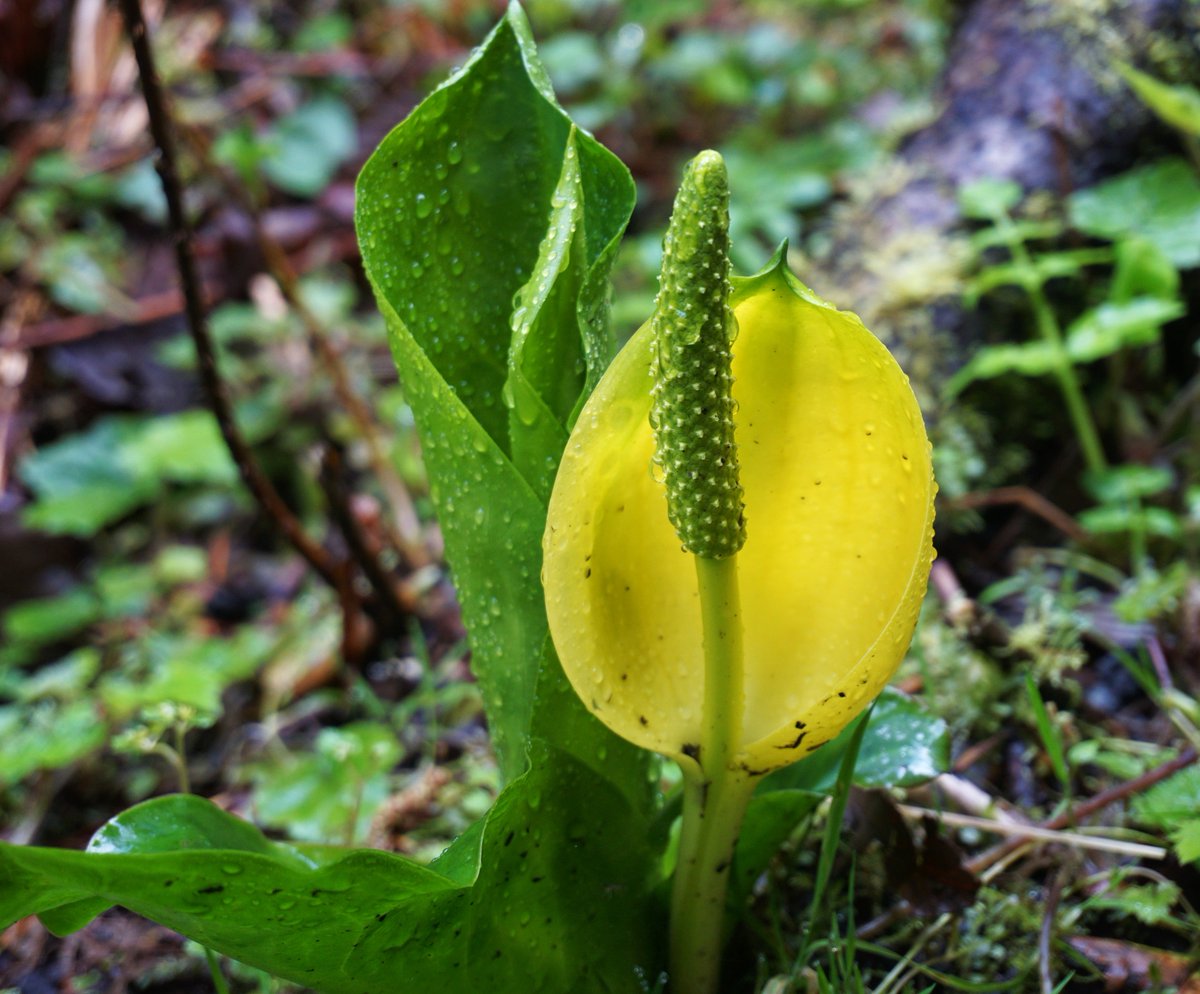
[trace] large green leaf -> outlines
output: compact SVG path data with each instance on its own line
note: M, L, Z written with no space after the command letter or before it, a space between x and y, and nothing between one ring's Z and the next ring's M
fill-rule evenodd
M61 931L77 928L110 904L120 904L174 928L220 952L329 994L400 994L432 990L463 994L485 987L493 994L524 994L526 990L638 992L639 976L657 971L655 930L647 915L645 827L617 791L569 756L543 749L530 770L505 791L480 828L466 834L432 868L380 851L288 846L265 839L258 830L197 797L164 797L132 808L101 829L86 852L0 845L0 927L33 912Z
M393 353L422 438L424 457L473 649L473 660L503 772L510 780L524 768L546 625L539 578L546 497L574 410L608 361L607 277L615 247L632 209L634 189L627 170L593 138L577 131L554 100L523 16L515 5L465 66L386 137L359 175L356 220L364 262L389 329ZM551 655L552 679L563 680Z
M548 634L544 642L541 675L538 685L533 730L536 738L552 742L621 790L634 810L649 819L660 797L651 772L657 769L649 754L613 734L585 707L572 687L563 679L560 665L551 639Z

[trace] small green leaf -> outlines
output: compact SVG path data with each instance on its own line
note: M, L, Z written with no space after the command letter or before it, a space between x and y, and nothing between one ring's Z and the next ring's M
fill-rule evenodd
M119 313L128 312L128 302L116 288L121 285L116 244L112 241L110 232L102 231L100 236L67 231L55 233L55 237L40 248L31 261L39 276L49 284L50 293L56 302L68 309L85 313L100 313L109 310Z
M5 639L35 645L41 645L62 640L97 620L101 613L100 603L92 590L82 584L54 597L24 601L12 607L4 614L2 628Z
M970 281L964 295L968 304L973 305L981 297L992 290L1002 286L1020 286L1030 293L1052 280L1079 275L1086 266L1105 264L1112 262L1112 252L1107 249L1082 249L1076 250L1037 253L1029 262L1011 262L989 265Z
M125 618L143 615L149 610L157 587L153 570L149 565L140 563L108 563L97 569L94 576L94 583L102 614L105 619Z
M1177 610L1192 580L1192 576L1187 563L1181 560L1173 563L1161 571L1148 565L1143 566L1129 578L1112 604L1113 613L1121 621L1134 624L1165 618ZM1145 770L1137 770L1122 777L1127 779Z
M1193 86L1167 84L1125 63L1117 63L1117 69L1142 101L1164 121L1174 127L1191 135L1200 135L1200 91Z
M1200 817L1182 822L1172 829L1170 835L1180 861L1185 863L1200 861Z
M1155 245L1176 267L1185 268L1200 265L1200 180L1193 169L1182 159L1170 158L1137 169L1072 195L1068 205L1071 222L1080 231L1103 238L1116 239L1136 235Z
M1020 184L1013 180L993 179L989 178L974 181L960 188L958 194L959 207L964 215L971 218L986 220L993 220L1006 217L1020 201L1023 193Z
M1170 826L1177 822L1194 815L1200 808L1200 766L1191 765L1139 795L1135 795L1132 806L1135 817L1141 822L1156 827Z
M1105 303L1087 311L1072 323L1066 332L1066 350L1074 363L1089 362L1115 354L1126 348L1150 345L1159 339L1162 325L1183 315L1186 309L1177 301L1146 297L1138 297L1122 303Z
M168 482L216 484L227 487L234 484L238 476L210 412L197 410L151 417L112 416L100 419L88 429L41 448L23 461L19 472L38 498L25 512L25 521L32 526L54 532L88 536L159 496Z
M40 700L32 704L0 707L0 787L18 783L31 773L45 769L63 769L100 748L107 737L107 728L94 703L87 700L69 701Z
M1045 375L1053 372L1059 362L1059 353L1052 343L1042 340L1036 340L1031 342L993 345L981 347L963 367L948 380L945 388L947 396L952 398L973 381L993 378L1012 372L1030 376Z
M34 673L24 677L16 687L14 695L18 701L31 702L43 698L56 698L63 702L69 702L82 696L100 669L101 653L92 647L84 647L76 650L54 663L41 667Z
M601 80L608 66L604 51L598 38L590 32L578 31L562 31L540 45L540 55L556 90L567 96Z
M1136 878L1128 879L1118 870L1113 872L1107 888L1086 900L1085 907L1090 911L1106 912L1113 915L1130 918L1149 926L1170 925L1174 919L1173 909L1181 894L1181 887L1167 879L1156 880L1151 883L1137 883Z
M1063 224L1056 220L1016 220L1003 227L986 227L969 235L969 243L976 253L981 253L987 249L1011 245L1014 239L1024 242L1055 239L1063 233Z
M1162 493L1174 484L1174 473L1166 466L1149 466L1131 463L1110 468L1101 473L1088 473L1084 480L1087 490L1099 503L1115 503L1128 502Z
M1181 537L1182 527L1179 518L1167 509L1155 507L1141 507L1134 505L1105 505L1100 507L1086 509L1078 515L1078 521L1089 532L1098 535L1136 532L1176 540Z
M356 146L356 132L354 114L348 106L336 98L324 96L300 107L275 123L262 141L267 150L262 160L262 169L270 181L284 191L304 197L314 196L328 185L340 165L352 155Z
M892 688L886 688L875 703L859 752L852 783L861 787L915 786L939 775L949 768L949 732L945 721L929 714L919 702ZM843 754L850 740L855 725L851 725L834 740L806 759L777 771L765 779L760 791L795 789L826 794L833 789Z
M1034 268L1042 282L1047 282L1052 279L1079 275L1086 266L1111 264L1113 257L1112 252L1104 247L1039 253L1033 257Z
M145 419L121 454L122 461L138 479L160 479L181 483L208 483L230 486L237 481L238 475L213 415L208 410L194 410Z
M24 519L30 526L53 532L87 536L128 513L155 495L158 489L155 481L138 477L120 458L121 451L137 431L136 421L126 418L103 418L87 430L41 448L21 462L19 473L38 499L25 511Z
M964 299L968 306L975 306L980 298L995 289L1007 286L1021 287L1030 292L1039 286L1039 280L1035 268L1024 263L1005 262L988 265L977 275L968 281L964 291Z
M190 639L186 637L161 636L146 645L145 669L140 672L113 671L101 677L95 694L113 720L126 720L144 709L163 704L185 705L206 716L221 713L221 695L233 682L250 677L264 662L276 645L276 640L268 633L251 626L244 626L230 639Z
M376 810L390 793L389 771L400 758L400 746L391 727L371 722L358 722L336 728L324 728L318 735L313 752L304 755L290 754L280 761L260 764L253 772L257 785L254 795L254 811L258 823L285 831L294 839L317 842L362 841Z
M1133 235L1121 239L1115 246L1116 263L1109 297L1113 302L1123 303L1140 296L1171 300L1175 299L1179 293L1180 278L1178 270L1158 246L1139 236Z
M1144 793L1133 797L1132 812L1137 821L1152 827L1164 829L1172 835L1181 850L1181 858L1190 860L1200 857L1200 822L1196 815L1200 808L1200 766L1191 765L1152 787Z

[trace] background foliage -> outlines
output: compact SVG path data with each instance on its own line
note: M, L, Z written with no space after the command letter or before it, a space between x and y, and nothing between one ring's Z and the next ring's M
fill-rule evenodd
M186 176L220 359L241 427L284 496L340 564L335 584L308 573L243 490L199 390L183 328L139 99L114 15L93 3L3 24L28 51L4 50L0 173L0 511L0 806L8 840L75 846L124 805L186 786L293 843L367 843L429 860L488 810L502 783L518 775L532 710L487 733L480 699L533 694L529 666L473 683L468 652L543 658L535 589L489 587L491 559L528 556L552 467L546 459L606 356L602 278L611 265L613 333L619 341L649 314L662 230L680 164L701 146L719 147L730 162L738 268L757 269L782 237L819 259L845 205L880 188L899 142L938 113L934 87L957 11L935 0L618 4L546 1L527 5L550 82L571 116L630 166L635 184L605 176L604 153L551 109L540 109L556 149L576 149L576 171L514 155L512 175L484 177L518 190L512 222L484 230L471 219L471 148L439 148L436 117L421 125L428 190L401 183L418 219L446 210L463 219L451 240L426 244L413 224L410 268L375 277L393 301L392 349L410 378L479 418L420 424L396 379L351 232L354 175L383 134L453 70L501 14L494 3L279 7L268 3L167 10L154 29L186 151ZM1119 70L1165 120L1157 141L1108 181L1060 196L985 181L958 190L968 251L950 295L988 331L948 383L919 383L936 418L941 568L902 684L951 727L955 778L936 795L893 773L873 780L869 739L858 772L864 786L909 786L908 805L959 810L969 782L979 816L1051 821L1105 791L1195 753L1200 679L1195 292L1200 249L1194 91ZM997 837L977 826L933 828L880 793L853 794L817 973L796 966L824 811L799 784L776 782L745 845L750 867L787 843L768 869L739 877L758 959L734 965L746 990L898 988L916 974L944 989L1044 989L1039 964L1080 990L1101 989L1125 962L1129 989L1181 986L1196 952L1197 783L1192 766L1105 812L1104 834L1171 850L1166 860L1059 848L1069 879L1035 854L1000 873L980 860ZM64 980L81 992L131 981L184 985L199 966L157 930L120 933L112 911L67 947L23 924L0 941L0 979L13 986ZM545 223L533 208L566 182L588 191L580 243L544 246L502 272L476 253L480 243ZM576 381L557 395L538 358L562 323L555 294L589 294ZM1064 375L1078 383L1105 456L1088 474L1073 448L1080 417L1058 396ZM480 104L468 109L479 144L510 141L506 123L527 113ZM583 795L587 761L614 761L617 742L558 743ZM437 489L442 461L486 478L486 501ZM504 323L515 295L530 311L514 376ZM489 338L485 377L463 368L453 338ZM439 516L480 545L443 549ZM544 737L567 696L545 686ZM460 613L444 552L480 570L459 572ZM270 981L234 966L241 988L270 990ZM630 758L627 800L646 784ZM415 428L443 441L419 451ZM632 209L626 241L611 243Z

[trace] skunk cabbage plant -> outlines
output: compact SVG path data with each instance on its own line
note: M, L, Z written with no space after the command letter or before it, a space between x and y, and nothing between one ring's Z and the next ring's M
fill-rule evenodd
M759 777L825 746L877 696L896 669L910 642L931 564L934 485L929 441L907 376L859 319L820 300L789 273L783 249L762 273L731 285L728 273L728 192L724 164L716 152L704 152L690 163L671 217L656 312L617 356L583 409L565 451L549 504L543 570L550 630L569 681L590 710L620 736L678 761L685 778L684 815L672 913L672 983L683 994L703 994L715 988L727 876L742 816Z

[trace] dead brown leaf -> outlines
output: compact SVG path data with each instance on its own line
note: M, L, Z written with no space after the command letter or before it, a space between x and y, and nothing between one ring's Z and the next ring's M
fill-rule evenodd
M1072 936L1067 940L1073 948L1097 965L1103 971L1106 991L1118 991L1128 987L1145 990L1157 985L1176 985L1180 992L1200 992L1200 974L1195 973L1188 958L1178 953L1111 938L1080 936Z

